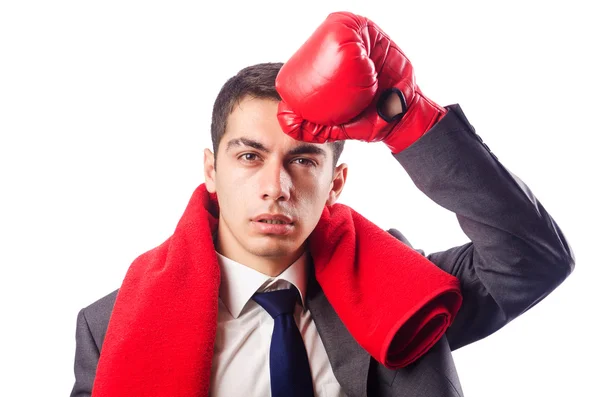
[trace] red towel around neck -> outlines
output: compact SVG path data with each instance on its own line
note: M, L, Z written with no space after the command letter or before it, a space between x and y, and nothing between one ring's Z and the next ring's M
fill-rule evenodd
M103 345L94 383L93 397L144 396L208 397L216 329L220 272L212 236L217 231L219 209L216 195L208 193L203 183L195 191L172 236L159 246L139 256L131 265L118 293ZM391 368L406 366L422 356L444 333L455 317L462 300L457 279L441 270L425 258L345 205L335 204L324 208L321 218L309 238L309 249L315 268L315 276L325 295L355 340L378 361Z

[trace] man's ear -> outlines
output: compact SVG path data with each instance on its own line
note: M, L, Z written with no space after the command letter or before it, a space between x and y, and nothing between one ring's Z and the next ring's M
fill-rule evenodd
M204 148L204 172L205 182L206 188L209 193L216 193L216 175L215 162L216 160L214 155L208 148Z
M340 196L343 189L346 181L348 168L347 164L343 163L335 168L330 190L326 205L329 206L334 204Z

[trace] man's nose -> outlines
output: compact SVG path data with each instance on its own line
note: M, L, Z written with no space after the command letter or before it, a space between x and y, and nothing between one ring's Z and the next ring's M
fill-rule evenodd
M270 199L276 201L284 200L285 201L289 200L292 183L290 174L283 164L276 162L271 162L273 163L264 165L261 174L261 194L263 199Z

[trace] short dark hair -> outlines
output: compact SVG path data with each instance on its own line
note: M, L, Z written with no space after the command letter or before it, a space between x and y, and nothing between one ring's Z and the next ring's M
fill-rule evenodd
M229 116L237 105L247 96L262 99L269 99L277 101L282 100L275 88L275 80L279 71L284 63L261 63L255 65L249 66L242 69L234 76L229 79L222 87L214 103L212 115L211 128L211 137L213 146L213 150L216 158L219 144L226 130L227 122ZM341 140L330 143L333 154L333 166L335 167L343 150L345 141Z

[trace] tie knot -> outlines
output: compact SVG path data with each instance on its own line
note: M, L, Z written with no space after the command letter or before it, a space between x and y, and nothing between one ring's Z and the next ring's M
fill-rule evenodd
M289 314L294 312L297 296L296 290L294 288L290 289L286 289L254 294L252 298L255 301L260 305L274 318L282 314Z

